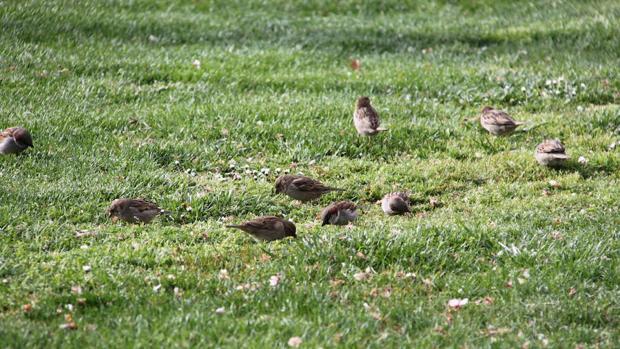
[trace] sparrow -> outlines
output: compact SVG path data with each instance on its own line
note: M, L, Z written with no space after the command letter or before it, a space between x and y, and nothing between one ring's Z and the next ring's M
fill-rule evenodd
M331 191L344 191L343 189L328 187L318 181L305 176L295 175L284 175L277 178L275 185L275 190L276 194L283 193L294 199L304 202L313 200Z
M11 128L8 128L1 132L0 133L0 154L12 154L19 153L23 151L29 147L33 147L32 139L30 133L25 128L19 127L15 127Z
M402 214L410 212L409 202L409 198L408 194L401 192L397 192L391 193L385 195L382 200L381 203L382 210L389 215L395 215Z
M272 241L289 237L296 237L296 226L290 221L274 216L262 216L238 225L226 225L227 228L234 228L239 229L247 233L257 240L262 241Z
M564 146L559 140L545 140L536 147L535 157L539 164L546 166L553 167L560 167L564 164L566 160L570 158L566 153Z
M371 106L369 97L364 96L358 99L356 109L353 115L354 126L357 130L358 134L365 136L372 136L382 131L386 131L388 129L380 127L380 122L379 117L375 109Z
M112 202L107 211L109 217L111 217L113 221L120 220L130 223L149 223L157 216L166 212L155 204L141 199L117 199Z
M352 202L348 201L342 201L333 203L325 208L321 213L322 225L326 225L330 224L335 225L345 225L356 220L357 216L357 209L356 205Z
M480 117L480 122L483 128L493 135L498 136L502 136L511 134L519 126L524 124L524 122L516 121L509 116L505 111L499 110L488 106L483 108Z

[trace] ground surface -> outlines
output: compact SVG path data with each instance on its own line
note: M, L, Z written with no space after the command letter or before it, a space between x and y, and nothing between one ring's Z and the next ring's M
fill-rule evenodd
M0 127L23 125L33 132L36 147L19 156L0 157L0 347L93 347L156 346L287 347L289 338L299 336L303 347L429 347L434 346L503 347L614 347L620 339L620 147L608 147L620 139L620 3L613 1L510 1L420 2L386 1L366 8L353 2L309 1L305 3L242 1L4 1L0 2ZM223 224L268 214L283 215L297 223L299 239L257 245L242 232L223 229ZM272 192L274 179L286 170L312 176L347 190L301 206ZM148 226L113 224L105 215L105 207L116 197L148 197L172 213ZM501 107L527 123L524 132L496 140L486 135L472 119L485 104ZM357 137L350 117L356 97L369 95L390 131L370 140ZM365 211L353 228L321 227L316 217L320 208L337 199L355 200ZM562 139L573 159L566 169L557 171L539 167L532 156L535 146L546 137ZM415 214L407 217L385 217L375 202L391 190L411 190ZM469 299L460 310L448 309L449 299ZM351 69L351 58L361 61L361 70ZM96 236L75 237L77 231L96 232ZM440 204L432 209L431 196Z

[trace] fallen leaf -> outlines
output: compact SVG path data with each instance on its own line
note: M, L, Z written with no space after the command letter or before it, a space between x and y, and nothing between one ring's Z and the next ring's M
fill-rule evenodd
M429 200L429 205L430 203L431 208L435 208L438 207L439 203L439 200L437 198L433 197L432 196Z
M379 321L383 319L382 318L380 311L376 308L377 307L371 306L367 303L363 303L363 305L366 310L374 319Z
M481 331L483 335L490 336L494 336L506 334L512 332L512 330L508 328L496 328L492 326L489 326L488 328L482 331Z
M92 231L78 230L75 234L76 238L80 238L85 237L94 236L98 235L96 231Z
M529 279L530 277L529 269L525 269L524 271L523 269L522 275L524 278Z
M354 274L354 276L355 280L360 281L364 281L370 278L370 274L365 272L361 272Z
M448 307L455 309L459 309L468 303L468 299L466 298L462 299L450 299L448 302Z
M301 338L296 336L295 337L291 337L288 341L288 345L295 348L299 347L302 343L303 342Z
M263 262L267 262L271 260L271 256L268 255L263 253L260 257L260 261Z
M356 254L357 257L361 259L366 260L367 258L362 252L358 251Z
M32 306L29 302L28 304L24 304L22 307L22 311L25 313L28 313L32 311Z
M333 287L338 287L345 283L345 281L340 279L332 279L334 280L330 280L330 286Z
M76 323L74 322L69 322L62 324L58 327L61 329L76 330L78 327Z
M569 297L571 297L575 296L577 292L576 288L572 287L571 287L568 292Z
M270 286L275 287L279 284L280 280L280 276L278 275L275 275L271 276L269 281L270 285Z
M563 240L564 238L563 234L561 232L557 231L553 231L552 233L551 231L551 235L554 240Z
M218 278L221 280L226 280L230 279L228 272L226 269L222 269L219 271Z
M357 71L358 70L361 68L361 61L357 59L352 59L350 63L350 65L352 69Z

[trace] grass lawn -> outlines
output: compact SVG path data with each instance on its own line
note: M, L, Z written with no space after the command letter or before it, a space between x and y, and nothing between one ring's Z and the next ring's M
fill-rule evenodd
M0 156L0 347L102 347L289 347L289 338L300 337L302 348L327 347L611 348L620 346L620 142L620 102L620 3L616 1L417 1L385 0L365 7L354 1L313 0L292 4L287 1L39 1L1 0L0 5L0 128L21 125L32 131L35 147L18 156ZM303 205L273 194L275 177L286 172L301 173L346 190ZM114 224L104 213L111 200L121 197L146 197L172 213L148 225ZM242 232L223 227L262 215L281 215L297 223L298 238L258 244ZM506 138L491 138L473 119L486 104L498 107L527 122L523 131ZM351 119L356 98L368 94L389 131L370 139L357 136ZM322 227L317 217L321 208L343 198L358 203L364 211L353 227ZM538 166L532 153L544 138L561 138L572 158L566 169L554 170ZM376 203L386 192L411 190L414 212L409 216L387 217ZM469 299L459 310L448 307L449 299ZM351 69L352 58L362 62L359 70ZM77 237L78 230L97 234Z

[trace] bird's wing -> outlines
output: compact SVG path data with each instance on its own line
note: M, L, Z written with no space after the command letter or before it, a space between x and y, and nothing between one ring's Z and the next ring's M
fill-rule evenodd
M133 200L131 204L131 208L135 209L139 212L149 211L150 210L161 210L157 205L151 202L145 200L139 199L135 199L137 200Z
M261 217L247 222L243 225L254 231L259 232L274 232L272 231L283 232L285 229L284 224L280 218L273 216L268 216L266 217Z
M563 154L565 153L565 149L561 142L557 141L549 141L547 142L543 142L543 143L539 145L539 152L544 153L556 153Z
M302 177L291 181L291 185L295 186L299 191L313 192L320 191L326 191L330 189L318 181L306 177Z
M334 204L333 205L337 212L337 210L347 210L354 211L356 210L356 206L353 202L347 201L342 201Z
M366 123L370 129L376 130L380 125L380 121L377 113L374 108L370 107L363 107L358 109L356 113L356 117L360 120Z
M510 117L506 112L499 110L492 110L483 114L483 118L485 118L485 122L496 125L501 126L510 126L516 124L515 120Z

